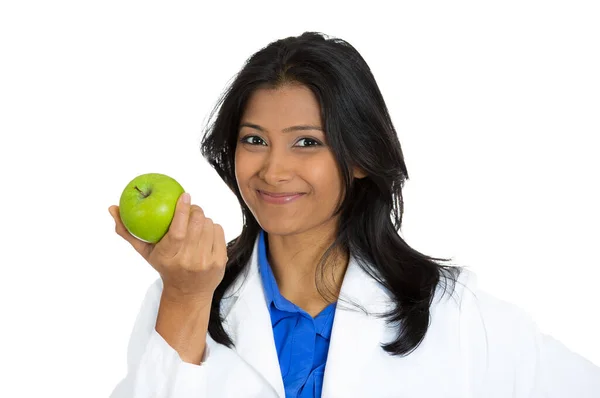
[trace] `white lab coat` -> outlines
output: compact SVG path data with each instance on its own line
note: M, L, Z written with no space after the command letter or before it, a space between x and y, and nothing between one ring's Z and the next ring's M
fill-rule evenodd
M355 310L348 310L340 301L336 310L323 383L322 398L409 397L438 398L600 398L600 369L552 338L541 333L526 313L515 306L477 290L475 273L465 269L451 298L440 286L432 304L430 326L424 340L416 350L406 357L390 356L379 345L394 338L395 329L387 326L384 320ZM162 288L160 279L150 286L134 326L128 346L127 375L116 387L110 398L216 398L284 398L285 394L268 310L258 269L257 254L257 240L247 279L238 281L230 290L234 295L223 302L222 308L226 329L235 343L235 348L231 349L216 343L208 336L204 362L199 366L183 362L179 356L154 329ZM370 312L380 313L391 307L389 297L356 263L351 256L340 294L360 304Z

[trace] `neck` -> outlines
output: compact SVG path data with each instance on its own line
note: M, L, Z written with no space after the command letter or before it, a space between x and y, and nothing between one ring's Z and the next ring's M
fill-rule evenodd
M281 294L292 302L311 313L318 312L327 305L337 299L348 263L349 254L338 251L332 253L326 265L327 269L321 277L321 273L317 271L317 267L324 253L334 240L336 231L330 227L323 226L297 235L279 235L271 234L267 235L268 258ZM317 288L317 284L324 287L326 292L333 295L322 297Z

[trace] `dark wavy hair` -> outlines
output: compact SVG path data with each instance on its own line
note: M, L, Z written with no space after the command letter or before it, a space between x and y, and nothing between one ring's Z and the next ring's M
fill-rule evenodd
M396 304L389 313L381 314L399 330L395 340L381 346L385 351L394 355L407 355L421 344L429 327L431 303L440 282L452 281L452 291L461 271L460 267L440 264L451 260L429 257L411 248L399 234L403 212L402 188L408 176L400 143L381 93L368 65L356 49L346 41L314 32L306 32L296 37L289 37L272 42L250 57L225 91L210 114L201 144L201 153L238 198L243 213L243 228L240 235L228 243L228 261L224 278L214 293L208 331L216 342L232 347L234 343L223 327L220 311L221 301L226 291L238 277L243 277L261 227L243 200L236 181L234 160L240 120L249 97L258 88L277 88L287 84L301 84L312 90L320 104L322 121L328 144L341 170L345 195L336 212L339 217L337 237L321 259L318 269L322 272L329 256L340 249L352 253L363 270L387 290ZM367 177L359 179L352 178L352 169L355 165L367 173Z

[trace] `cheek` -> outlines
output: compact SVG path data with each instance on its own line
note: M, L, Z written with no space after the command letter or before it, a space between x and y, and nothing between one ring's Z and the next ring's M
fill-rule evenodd
M234 159L235 165L234 163L235 175L239 185L243 185L242 182L247 180L248 176L249 165L249 161L248 156L244 154L242 150L236 150Z
M244 201L248 202L247 201L252 199L249 184L255 166L253 165L252 159L245 155L241 152L236 151L235 157L235 161L234 170L237 183L239 189L243 197Z
M334 159L326 158L321 161L314 163L310 169L310 179L318 192L320 199L330 201L328 202L335 201L340 193L341 187L341 177L336 164L333 160Z
M238 155L238 153L236 150L234 166L234 171L237 184L239 189L243 194L244 190L245 182L247 178L245 171L247 169L244 165L243 156Z

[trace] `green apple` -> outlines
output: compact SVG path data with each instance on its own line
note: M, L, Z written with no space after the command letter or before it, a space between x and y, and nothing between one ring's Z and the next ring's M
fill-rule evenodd
M173 218L178 199L184 190L176 180L166 175L157 173L148 173L136 177L126 186L121 195L119 204L121 220L129 232L138 239L150 243L157 243L167 232Z

